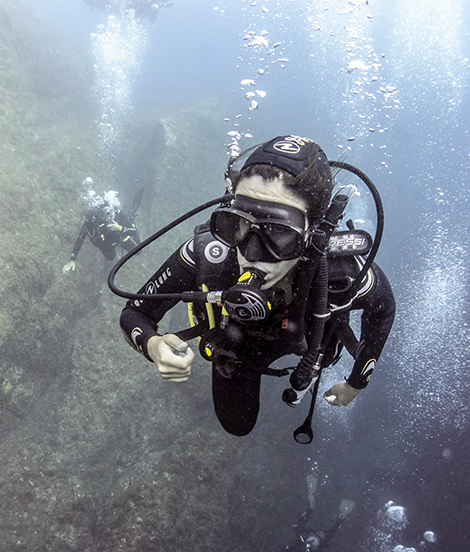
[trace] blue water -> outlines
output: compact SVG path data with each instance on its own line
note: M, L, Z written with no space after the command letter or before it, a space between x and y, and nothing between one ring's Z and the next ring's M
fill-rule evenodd
M458 513L470 502L466 473L470 468L467 442L470 418L469 273L470 75L470 8L465 0L370 1L322 0L268 0L260 1L174 0L174 6L162 10L156 22L143 21L141 40L145 40L130 91L118 101L118 118L166 105L183 106L211 96L219 99L225 111L227 130L254 135L240 140L241 149L283 133L307 136L319 142L330 159L343 159L359 167L371 177L381 193L386 212L385 236L377 259L390 279L397 298L397 320L374 382L347 413L319 404L316 425L324 429L310 469L321 474L332 458L337 462L332 478L345 473L360 482L365 502L372 487L383 485L383 502L368 505L377 511L390 499L409 509L408 544L374 518L368 531L368 550L386 552L398 544L416 546L425 530L444 531L441 508L452 503L449 534L459 535L462 552L469 536ZM79 48L91 50L94 34L103 34L109 23L107 16L77 0L31 0L33 8ZM250 112L246 93L253 91L259 108ZM333 435L346 434L346 444L329 439L328 428ZM443 541L427 546L435 550L447 550ZM240 84L243 79L254 79L255 86ZM454 499L440 500L446 492Z

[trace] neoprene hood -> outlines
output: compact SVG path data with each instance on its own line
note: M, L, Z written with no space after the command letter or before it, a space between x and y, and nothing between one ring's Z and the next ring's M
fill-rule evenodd
M311 160L316 157L316 164L318 171L322 174L326 172L330 172L329 162L325 154L318 144L309 139L290 135L277 137L259 147L249 156L242 169L252 165L261 164L274 166L287 172L295 177L297 176L311 164Z

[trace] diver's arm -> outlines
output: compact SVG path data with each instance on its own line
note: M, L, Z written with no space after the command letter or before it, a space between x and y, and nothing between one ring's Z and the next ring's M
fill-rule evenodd
M65 274L71 270L75 270L75 260L82 246L88 232L89 227L87 220L83 224L78 237L75 242L73 250L71 254L69 262L63 267L62 272Z
M395 318L395 299L389 282L385 275L377 265L373 265L374 275L377 281L374 289L361 300L363 311L361 319L361 334L360 343L352 372L347 380L348 384L359 390L365 388L369 381L376 363L379 359L390 333Z
M162 336L158 335L158 323L167 311L177 304L179 300L151 301L138 301L130 300L122 311L120 321L121 328L128 342L139 352L155 364L166 381L184 381L189 376L191 363L194 357L193 353L186 344L173 334ZM189 241L171 256L141 289L139 293L153 295L161 293L178 293L194 289L195 283L195 268L194 261L188 247Z
M347 380L336 384L323 395L326 401L335 406L341 406L349 404L368 384L373 371L384 347L392 327L395 315L395 302L392 290L387 278L378 266L374 264L373 270L376 281L372 290L364 296L353 303L353 309L363 309L361 321L361 334L359 344L354 356L355 362L351 373Z
M89 225L87 221L86 220L83 224L78 237L77 238L75 242L73 250L71 254L70 260L75 260L83 244L89 229Z
M124 229L122 239L123 244L127 242L134 244L131 246L134 247L141 243L141 241L135 224L133 221L129 221L123 214L123 218L126 222Z
M140 242L140 238L138 234L137 229L134 223L130 221L127 217L122 211L118 210L115 215L114 223L108 224L108 228L113 229L111 225L112 225L121 232L120 241L123 246L126 250L130 250L137 246Z

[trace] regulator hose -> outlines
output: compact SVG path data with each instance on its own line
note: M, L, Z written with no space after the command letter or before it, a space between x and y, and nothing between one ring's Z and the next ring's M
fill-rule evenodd
M225 195L207 202L195 208L176 219L160 230L142 242L119 260L111 270L108 277L108 286L113 293L123 298L141 300L153 300L157 301L170 300L183 300L190 303L193 299L191 293L193 292L162 294L154 295L142 294L127 292L118 288L114 282L117 272L134 256L150 244L183 222L204 210L215 205L229 200L231 196Z

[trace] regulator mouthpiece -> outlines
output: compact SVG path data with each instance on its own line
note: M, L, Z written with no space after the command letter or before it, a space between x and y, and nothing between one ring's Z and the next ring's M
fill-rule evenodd
M278 306L285 294L284 290L262 290L260 289L265 280L265 273L256 269L248 270L241 275L236 285L223 293L223 305L229 317L239 323L247 325L254 324L258 324L268 319L274 309Z

